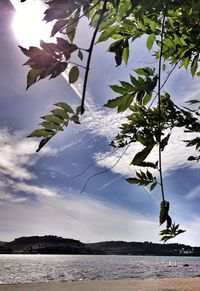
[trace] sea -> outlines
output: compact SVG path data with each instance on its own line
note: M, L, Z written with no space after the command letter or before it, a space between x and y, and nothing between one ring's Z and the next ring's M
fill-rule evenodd
M52 282L59 282L85 280L103 280L132 279L157 278L190 277L200 277L200 257L190 257L144 256L132 256L106 255L22 255L12 255L0 255L0 283L3 284Z

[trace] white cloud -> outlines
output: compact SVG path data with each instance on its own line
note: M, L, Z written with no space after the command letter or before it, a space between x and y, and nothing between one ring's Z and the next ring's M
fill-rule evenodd
M26 203L26 208L21 204L11 204L7 207L4 207L0 213L0 219L2 222L2 230L11 225L13 229L11 239L13 239L15 235L33 235L52 234L79 239L85 242L90 241L116 240L141 241L149 240L158 241L158 223L134 212L130 212L125 209L90 198L79 195L76 193L66 194L67 194L65 198L50 197L50 198L42 196L39 203ZM2 233L1 239L7 235ZM5 209L9 209L9 212Z
M48 196L53 196L57 194L56 189L52 188L44 187L46 186L41 187L33 185L29 185L21 181L29 181L35 179L36 177L33 171L29 168L36 163L40 157L47 155L55 155L59 150L52 150L48 145L39 155L34 152L38 148L38 143L37 141L24 138L24 134L21 132L17 132L11 133L7 128L1 129L0 127L0 202L4 203L7 201L15 203L16 202L25 202L28 198L26 193L32 193L39 196L43 195ZM17 190L23 192L24 197L20 197L16 195Z
M2 203L2 201L7 201L17 203L25 202L27 199L26 197L17 197L1 191L0 194L0 203Z
M192 199L199 198L200 196L200 186L198 186L196 187L189 192L186 197L188 199Z
M21 191L27 193L34 194L40 196L47 196L51 197L53 196L57 196L58 190L57 188L51 187L47 187L41 186L43 187L38 186L30 185L23 183L15 183L12 188L16 191Z
M30 180L36 178L33 172L29 170L28 166L35 164L39 156L49 155L53 155L57 153L57 151L52 149L47 146L41 154L36 156L35 152L38 146L38 142L34 140L26 139L23 134L18 132L12 133L9 132L6 128L0 130L0 174L6 175L11 178L22 180Z
M162 155L163 171L165 175L170 173L170 171L175 170L179 168L190 167L199 168L200 164L188 161L187 158L192 155L196 155L196 150L192 147L185 147L183 140L193 138L195 137L195 134L184 133L182 129L175 129L170 139L168 147L166 147ZM123 156L119 162L112 170L113 172L118 173L124 175L133 175L135 169L138 169L130 164L133 158L137 151L141 150L141 147L136 144L132 144ZM124 149L121 149L104 159L109 153L108 152L104 153L96 153L95 157L97 164L102 167L111 168L116 162L123 153ZM152 162L158 160L158 148L156 147L149 156L148 161Z

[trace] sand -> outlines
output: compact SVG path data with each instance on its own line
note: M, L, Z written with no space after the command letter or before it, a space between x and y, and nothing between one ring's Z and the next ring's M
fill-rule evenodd
M101 281L81 281L75 282L53 283L19 284L14 285L12 284L6 284L8 285L2 284L0 286L0 291L14 291L12 290L21 291L132 291L149 290L154 291L163 290L167 291L171 290L175 291L182 291L186 290L193 291L200 291L200 278L180 278L176 279L158 279L136 280L123 280Z

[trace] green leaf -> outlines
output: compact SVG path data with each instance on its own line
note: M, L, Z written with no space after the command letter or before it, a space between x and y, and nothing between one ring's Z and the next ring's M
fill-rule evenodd
M133 165L140 165L147 157L150 153L153 148L152 146L148 146L146 147L141 151L136 154L131 163Z
M152 97L152 95L150 94L146 94L143 99L143 106L147 105L150 101Z
M63 109L67 112L71 113L75 113L74 112L70 105L67 105L69 104L62 102L58 102L60 103L56 103L55 105L62 108Z
M129 44L128 40L125 40L125 41L122 54L122 58L124 61L126 65L127 65L129 57Z
M148 36L147 40L146 45L149 51L152 49L153 44L156 39L156 38L154 34L152 34Z
M117 93L124 94L126 90L124 89L125 88L117 85L110 85L109 87L115 92Z
M32 85L37 82L41 72L41 70L37 69L32 69L28 72L27 79L27 85L26 90Z
M145 68L138 68L133 70L139 75L144 76L153 76L154 74L155 69L153 68L147 67L143 67Z
M103 31L97 41L97 43L106 41L108 39L111 37L112 37L113 33L115 33L117 31L118 27L116 26L111 26L113 27L108 27L107 29Z
M198 63L199 55L198 53L194 58L191 65L191 73L194 78L194 76L198 67Z
M78 80L79 76L79 70L77 66L74 66L70 69L69 74L69 81L70 85L72 83L74 83Z
M55 130L61 129L59 128L61 127L57 124L52 122L44 122L46 121L43 122L39 125L42 125L45 129L54 131Z
M80 124L79 117L78 115L73 115L71 118L72 121L77 124Z
M50 130L42 129L37 129L34 131L29 135L27 136L30 137L46 137L53 134L54 132Z
M50 122L53 122L61 126L65 122L64 119L60 118L59 117L52 114L53 115L48 115L41 117L43 119Z
M52 111L53 115L54 115L60 118L65 119L69 119L69 115L68 114L65 110L61 109L55 109L53 110Z

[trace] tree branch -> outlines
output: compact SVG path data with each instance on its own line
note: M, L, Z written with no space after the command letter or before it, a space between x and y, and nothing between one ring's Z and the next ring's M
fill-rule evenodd
M161 80L162 66L162 62L163 46L164 36L165 22L167 11L167 3L164 8L163 14L163 18L161 32L161 44L159 57L158 70L158 101L159 119L158 123L159 131L159 169L161 189L162 198L163 202L165 201L165 197L163 180L162 169L162 159L161 138L161 134L162 130L161 125L161 87Z
M89 49L88 59L87 60L85 76L84 81L82 97L81 108L81 114L83 114L85 110L84 107L85 97L86 93L86 89L87 85L88 77L90 66L91 59L94 45L96 36L100 25L103 18L103 16L106 10L106 7L108 0L104 0L103 8L102 8L97 24L94 32L92 38Z

